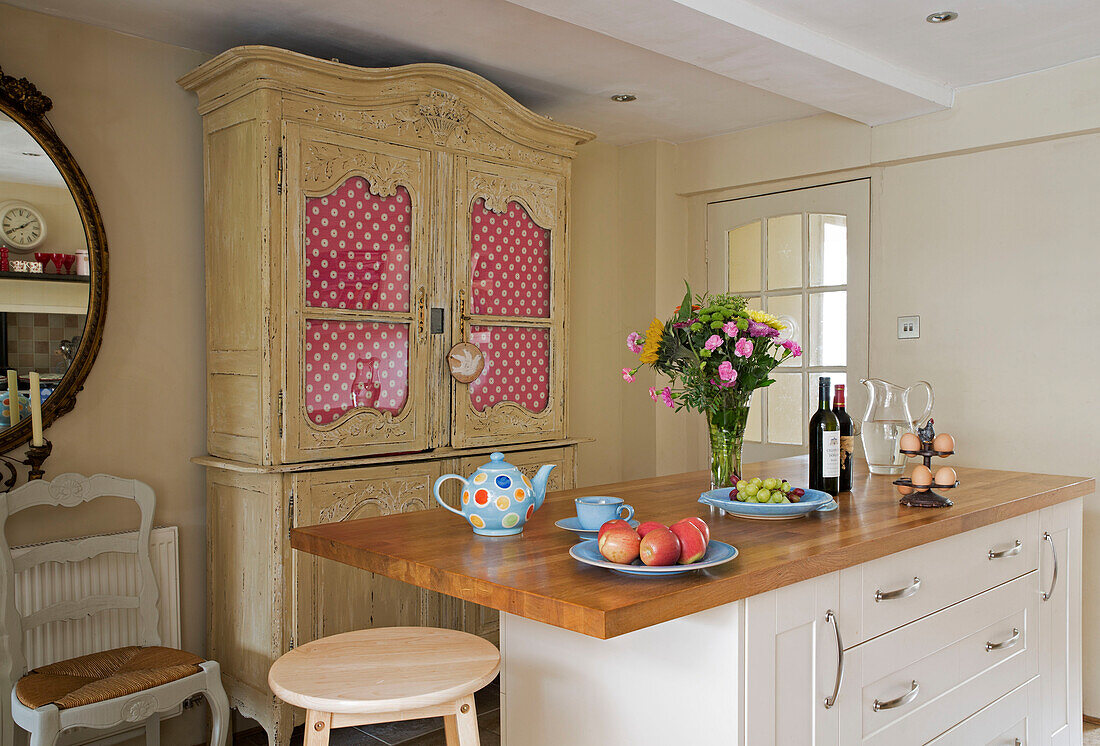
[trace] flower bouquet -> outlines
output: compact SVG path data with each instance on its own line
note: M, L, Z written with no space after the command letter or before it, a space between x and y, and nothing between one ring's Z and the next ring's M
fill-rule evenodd
M632 382L642 365L648 365L670 380L662 390L652 387L649 392L652 399L678 411L685 408L706 414L710 432L712 489L731 487L740 479L742 446L753 391L772 385L771 371L787 359L801 355L800 345L782 335L790 326L771 314L748 309L745 297L729 294L693 296L689 285L684 300L667 322L655 318L643 335L634 331L628 336L627 347L639 357L638 366L623 369L624 380Z

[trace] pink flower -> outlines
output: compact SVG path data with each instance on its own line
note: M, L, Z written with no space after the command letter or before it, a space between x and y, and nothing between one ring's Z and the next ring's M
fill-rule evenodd
M666 386L660 395L665 405L671 408L674 407L674 402L670 388Z
M633 332L628 335L627 342L627 346L630 351L635 354L640 354L644 348L638 343L641 334Z
M747 338L740 338L735 345L735 356L740 357L748 357L752 355L754 347L753 342Z
M724 361L719 366L718 370L720 379L730 385L736 382L738 376L737 372L730 361Z
M719 335L715 334L709 337L706 341L704 345L706 350L714 350L721 346L722 342L723 341Z
M730 321L723 325L722 329L724 333L728 336L733 338L737 337L739 333L739 329L734 321Z
M653 387L649 387L649 394L651 398L654 402L658 402L658 395L657 390Z
M635 379L635 377L632 370L628 368L623 368L622 371L623 375L623 379L628 382L633 382Z
M794 357L799 357L802 353L802 349L799 344L789 339L782 343L782 346L791 352Z
M766 324L750 321L748 325L748 332L751 337L759 337L768 336L773 329Z

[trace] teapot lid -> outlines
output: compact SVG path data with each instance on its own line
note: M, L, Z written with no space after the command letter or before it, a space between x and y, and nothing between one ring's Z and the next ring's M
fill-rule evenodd
M501 452L494 452L490 454L490 462L486 463L479 467L479 471L494 473L503 472L516 469L516 467L504 460L504 454Z

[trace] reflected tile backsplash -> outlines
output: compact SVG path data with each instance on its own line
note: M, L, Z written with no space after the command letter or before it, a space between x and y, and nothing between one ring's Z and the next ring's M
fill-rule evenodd
M7 368L15 368L20 375L27 375L32 369L41 373L63 373L67 368L68 362L58 350L62 340L78 337L83 333L86 317L82 315L30 313L6 313L7 346Z

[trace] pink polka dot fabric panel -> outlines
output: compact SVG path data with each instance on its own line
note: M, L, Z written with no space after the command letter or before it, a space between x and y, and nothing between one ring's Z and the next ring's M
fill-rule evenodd
M410 294L412 210L411 198L405 187L398 187L396 195L384 198L371 194L366 179L353 175L328 196L306 198L306 302L309 307L407 312L410 306Z
M532 412L542 412L548 404L549 386L549 330L544 328L529 328L498 326L471 326L470 341L483 351L486 361L484 371L469 387L472 408L479 413L502 401L513 402Z
M323 425L334 422L354 407L367 408L399 414L405 406L408 396L409 348L409 327L405 324L370 322L345 322L309 319L306 331L306 398L307 416L312 423Z
M482 198L474 202L471 213L471 276L472 314L479 315L548 318L550 314L550 231L539 226L532 220L523 206L513 201L508 203L506 213L498 214L486 208Z

